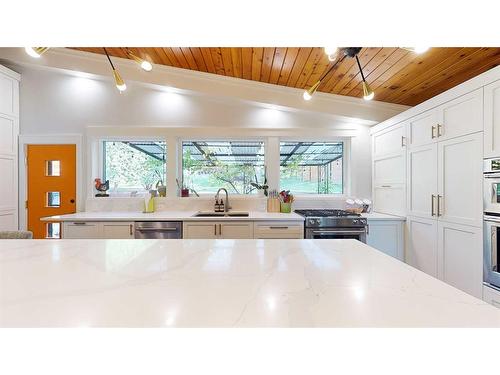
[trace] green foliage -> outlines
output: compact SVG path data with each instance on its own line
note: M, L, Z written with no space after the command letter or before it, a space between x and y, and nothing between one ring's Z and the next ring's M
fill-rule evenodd
M121 142L105 142L106 164L106 179L110 179L110 188L137 188L141 187L149 191L159 180L164 181L164 174L165 162L152 157Z

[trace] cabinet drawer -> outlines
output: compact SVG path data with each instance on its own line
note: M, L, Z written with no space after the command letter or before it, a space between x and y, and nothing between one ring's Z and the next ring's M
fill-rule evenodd
M65 222L63 226L63 230L62 237L65 239L96 239L100 238L99 227L99 223L95 222Z
M262 239L276 239L297 238L299 239L304 237L304 228L302 223L292 222L261 222L263 223L255 222L254 232L255 238Z
M400 216L406 216L406 184L378 184L373 188L374 198L374 211L389 214Z

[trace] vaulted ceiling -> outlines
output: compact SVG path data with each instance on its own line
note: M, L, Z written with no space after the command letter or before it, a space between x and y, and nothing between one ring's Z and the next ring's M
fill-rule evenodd
M375 100L414 106L436 95L500 64L500 48L433 48L420 55L401 48L364 47L358 55L367 81L375 92ZM130 49L133 53L154 63L226 76L246 79L302 89L311 87L331 65L322 48L318 47L232 47L143 47ZM361 77L354 59L346 59L324 78L318 91L355 97L362 97ZM127 59L126 48L107 48L110 55ZM102 48L73 48L82 51L104 54Z

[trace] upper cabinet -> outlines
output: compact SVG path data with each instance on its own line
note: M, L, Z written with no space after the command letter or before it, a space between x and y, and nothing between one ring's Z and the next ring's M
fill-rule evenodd
M388 156L401 154L401 152L405 151L406 135L406 130L403 124L398 124L373 135L373 141L372 145L373 151L373 158L376 159L382 158Z
M456 137L481 131L483 130L483 89L478 89L467 94L461 96L438 107L438 112L439 120L437 131L438 140L444 140Z
M500 79L484 87L484 158L496 157L500 157Z
M434 110L427 111L408 120L407 119L408 137L408 145L410 149L424 145L430 144L435 142L437 138L438 111Z

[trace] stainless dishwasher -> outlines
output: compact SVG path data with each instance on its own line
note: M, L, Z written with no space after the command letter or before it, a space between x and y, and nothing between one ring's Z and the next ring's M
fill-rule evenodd
M166 221L148 221L146 222L135 222L135 239L182 239L182 222Z

